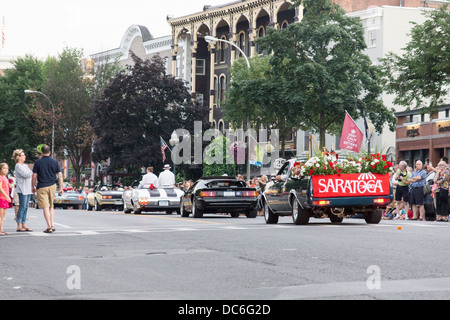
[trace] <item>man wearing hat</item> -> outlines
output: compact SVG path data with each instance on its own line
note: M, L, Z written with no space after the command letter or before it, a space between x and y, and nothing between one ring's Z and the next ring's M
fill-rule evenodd
M160 185L162 188L166 187L174 187L175 183L175 178L174 174L169 170L171 169L170 165L166 164L165 166L164 164L164 171L160 173L159 177L159 181Z

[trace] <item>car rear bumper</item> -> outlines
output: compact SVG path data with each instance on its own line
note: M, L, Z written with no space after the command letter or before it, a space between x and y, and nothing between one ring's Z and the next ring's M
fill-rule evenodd
M256 208L257 202L257 198L253 198L246 199L240 199L218 198L197 198L197 208L203 211L226 212L236 212L250 210Z

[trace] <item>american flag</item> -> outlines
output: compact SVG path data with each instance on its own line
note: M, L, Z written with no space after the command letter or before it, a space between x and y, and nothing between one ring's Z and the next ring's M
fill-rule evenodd
M5 18L3 15L2 26L2 49L4 49L5 45L6 38L5 31Z
M161 136L160 135L160 139L161 151L163 159L163 163L165 163L166 159L165 150L166 148L167 150L168 146L164 140L163 140Z

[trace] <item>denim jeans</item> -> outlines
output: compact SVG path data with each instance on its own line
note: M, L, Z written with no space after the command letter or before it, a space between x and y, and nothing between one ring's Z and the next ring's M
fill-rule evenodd
M26 221L27 211L29 206L29 202L31 198L31 195L24 195L20 193L18 193L19 201L19 208L17 214L17 218L16 222L19 223L24 224Z

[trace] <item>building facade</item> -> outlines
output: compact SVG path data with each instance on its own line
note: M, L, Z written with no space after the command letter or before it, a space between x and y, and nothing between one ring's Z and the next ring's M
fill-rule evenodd
M118 61L120 65L124 67L133 63L130 53L131 51L143 60L150 59L155 55L158 55L166 61L166 71L168 74L172 74L172 64L169 63L172 52L172 38L170 35L158 38L154 38L146 27L138 25L131 25L125 32L123 36L119 47L114 49L109 50L90 55L90 58L93 59L96 66L113 62Z
M431 117L420 110L415 110L400 112L396 114L398 120L396 134L396 147L397 159L406 160L410 166L414 166L415 161L420 160L430 162L436 167L441 158L446 157L450 158L450 104L440 108L437 113L433 114Z
M258 37L263 37L268 27L280 29L302 20L303 14L302 8L292 8L292 2L284 0L247 0L245 1L236 1L215 7L207 6L200 12L181 17L168 19L168 22L172 28L173 47L172 52L172 69L176 71L175 75L186 79L193 93L208 104L210 109L210 120L214 127L222 131L228 127L223 118L221 104L230 82L228 70L236 59L240 58L239 52L234 47L221 43L208 43L203 39L208 35L233 42L250 57L259 54L255 41ZM410 39L409 34L413 26L411 22L422 23L425 19L422 11L437 7L447 2L443 0L333 0L338 4L351 16L360 18L365 30L367 48L366 53L375 65L390 52L400 54ZM391 160L395 160L395 132L391 132L386 125L383 132L373 134L370 143L371 149L386 152ZM301 156L308 154L309 132L297 131L287 139L286 149L288 154ZM385 94L382 98L385 105L399 112L403 111L405 107L393 105L393 97ZM326 135L327 149L333 148L338 149L340 137ZM357 124L364 129L363 119L358 119ZM367 150L368 145L366 141L362 149Z
M259 54L255 42L258 37L264 37L267 27L283 28L290 24L301 20L302 16L301 10L291 8L293 3L285 0L254 0L252 1L236 1L217 7L205 6L202 12L178 18L173 18L168 21L172 28L173 45L172 60L172 69L176 71L175 76L187 78L192 92L196 94L198 99L205 101L210 107L210 120L214 127L223 130L226 126L223 119L221 105L230 82L228 70L241 54L236 48L222 42L210 43L205 42L205 36L211 36L235 43L249 58Z

